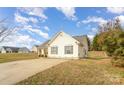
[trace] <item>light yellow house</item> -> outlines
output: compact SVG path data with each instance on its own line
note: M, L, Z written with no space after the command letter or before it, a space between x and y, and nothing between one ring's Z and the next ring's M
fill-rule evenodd
M31 51L34 53L38 53L38 45L36 45L32 47Z
M57 33L54 37L40 45L38 48L38 55L43 56L45 56L51 58L67 58L76 59L80 58L87 57L88 47L88 43L87 36L71 36L64 32L61 32Z

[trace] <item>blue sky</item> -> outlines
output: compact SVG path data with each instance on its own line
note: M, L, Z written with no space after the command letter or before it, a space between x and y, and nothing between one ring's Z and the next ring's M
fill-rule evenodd
M29 48L36 44L40 44L49 39L58 32L62 30L67 33L71 35L87 35L92 39L95 34L98 33L98 29L97 31L98 26L103 24L110 20L111 20L118 17L121 21L122 26L124 23L124 8L103 8L105 7L97 8L93 7L88 8L84 7L78 8L80 7L59 7L55 8L51 7L47 8L30 8L32 7L26 8L23 7L19 8L10 8L5 7L7 8L0 8L0 19L8 17L9 23L18 26L16 27L21 27L21 29L19 29L11 35L6 38L0 45L17 46L25 46Z

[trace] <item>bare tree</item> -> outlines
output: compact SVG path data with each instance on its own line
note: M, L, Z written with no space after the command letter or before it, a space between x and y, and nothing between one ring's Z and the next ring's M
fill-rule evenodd
M14 32L20 29L21 27L16 26L13 24L8 22L7 19L7 18L0 20L0 42L1 42L8 36L12 34L12 32Z
M108 21L108 22L102 25L100 25L99 24L98 29L100 33L112 30L113 29L121 29L120 22L119 18L116 18L116 19Z

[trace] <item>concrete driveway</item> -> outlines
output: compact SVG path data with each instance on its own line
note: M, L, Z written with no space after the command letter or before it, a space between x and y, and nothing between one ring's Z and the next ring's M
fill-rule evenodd
M69 61L65 59L49 59L41 58L39 59L25 60L21 61L17 61L6 63L4 63L0 64L0 84L5 84L9 85L10 84L14 84L27 78L37 73L47 69L51 67L66 61Z

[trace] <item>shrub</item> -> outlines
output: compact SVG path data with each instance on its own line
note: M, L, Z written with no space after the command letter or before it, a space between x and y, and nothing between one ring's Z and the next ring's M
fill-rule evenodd
M124 48L122 47L119 48L114 51L114 55L117 56L124 56Z
M112 65L120 67L124 67L124 57L113 57L111 63L112 61Z

